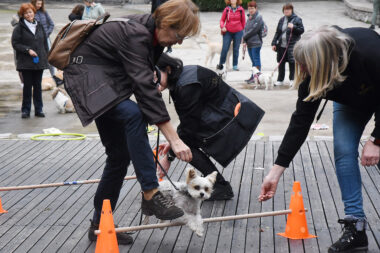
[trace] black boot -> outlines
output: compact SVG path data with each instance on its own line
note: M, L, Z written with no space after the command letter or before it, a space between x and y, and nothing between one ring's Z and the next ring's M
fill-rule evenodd
M160 191L157 191L153 196L151 200L145 200L144 196L142 193L142 198L141 209L143 214L149 216L155 215L157 219L166 220L170 220L178 218L184 215L184 212L174 204L173 200L164 196Z
M327 253L346 252L367 252L368 248L368 241L367 236L365 231L366 223L365 219L359 220L353 216L349 216L344 219L339 219L338 221L340 224L344 224L343 233L340 239L330 246Z
M120 232L122 233L117 233L117 238L118 244L127 245L127 244L131 244L133 243L133 239L129 234L125 232ZM91 220L90 219L91 224L89 229L88 232L88 237L90 241L97 241L97 235L94 234L95 230L98 230L99 228L99 224L97 224ZM115 225L115 228L117 228L117 225Z
M233 198L234 196L234 194L230 184L228 181L225 181L221 182L217 182L214 184L214 188L210 198L205 201L224 200L228 200Z
M216 69L219 70L223 70L223 65L221 64L217 64Z

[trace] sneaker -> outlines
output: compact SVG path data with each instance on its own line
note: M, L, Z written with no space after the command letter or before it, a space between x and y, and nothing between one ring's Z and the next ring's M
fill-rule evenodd
M36 112L35 115L37 117L44 118L45 116L44 112Z
M216 69L219 70L223 70L223 65L221 64L217 64Z
M290 80L289 87L293 87L294 81L292 80Z
M254 78L253 79L253 74L251 74L250 78L246 80L243 80L247 83L251 83L252 82Z
M127 245L127 244L131 244L133 243L133 239L129 234L125 232L120 232L122 233L117 233L117 238L118 244ZM90 220L91 224L89 229L88 232L88 237L90 241L97 241L97 235L94 234L95 230L98 230L99 228L99 224L94 223L92 220ZM115 225L115 229L116 228L119 226Z
M234 196L234 194L230 184L228 181L223 181L225 182L217 182L215 183L213 191L210 198L205 201L224 200L229 200L233 198Z
M145 200L144 196L142 194L142 198L141 209L143 214L149 216L155 215L157 219L166 220L170 220L178 218L184 215L184 212L174 204L173 200L165 197L160 191L157 191L153 196L151 200Z
M21 118L25 119L26 118L30 118L30 113L24 112L22 112Z
M367 236L365 230L365 226L366 222L363 218L363 221L358 221L358 219L352 216L344 219L339 219L337 223L344 224L343 235L328 249L328 253L343 252L366 252L368 249L368 241ZM357 230L358 227L360 227L361 231Z
M166 53L172 53L172 47L170 46L168 47L167 48Z
M372 25L368 28L374 30L375 29L375 25Z
M239 71L239 70L238 66L233 66L233 70L235 71Z
M273 85L276 86L281 86L285 83L282 81L278 81Z

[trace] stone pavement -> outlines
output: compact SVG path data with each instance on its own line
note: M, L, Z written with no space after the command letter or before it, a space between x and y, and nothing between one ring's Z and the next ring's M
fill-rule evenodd
M249 97L265 110L266 114L256 132L260 136L280 136L285 133L291 114L294 110L297 94L296 90L288 90L288 87L277 87L269 91L248 89L243 80L249 77L250 62L248 54L243 62L239 56L239 72L228 72L227 82ZM27 120L21 120L19 111L20 101L14 101L11 106L6 107L8 111L5 116L0 114L0 133L11 133L12 138L21 133L40 133L44 128L55 127L65 131L85 133L96 133L96 128L93 124L83 129L75 114L58 114L50 96L50 92L44 92L44 109L48 115L45 119L37 119L33 117ZM295 13L302 18L306 30L325 25L337 25L343 27L368 27L368 24L351 19L345 15L345 7L343 2L337 1L313 1L311 2L294 2ZM13 64L13 53L10 41L12 30L10 23L11 16L16 12L19 4L0 4L0 88L11 85L13 92L20 93L18 77ZM261 53L263 71L269 73L276 67L276 56L270 46L278 20L282 15L282 3L259 3L259 10L269 28L268 36L264 39L264 43ZM172 55L181 58L185 64L204 64L207 46L204 40L200 38L192 38L187 40L181 45L174 46ZM221 13L217 12L207 12L200 15L202 24L202 33L206 33L211 41L220 42L221 38L219 31L219 21ZM74 5L74 4L48 2L46 7L56 24L55 35L68 21L67 17ZM118 6L105 5L106 10L110 12L112 17L117 17L133 13L140 13L149 12L151 5L126 5L122 7ZM311 131L309 136L332 136L332 103L329 102L319 123L325 123L330 126L330 130ZM174 125L178 124L178 118L175 113L173 104L167 104ZM4 102L7 92L0 91L0 108L9 102ZM366 136L371 132L374 124L372 120L364 132ZM219 58L215 57L210 68L214 69ZM168 101L168 96L166 91L164 95L165 101Z

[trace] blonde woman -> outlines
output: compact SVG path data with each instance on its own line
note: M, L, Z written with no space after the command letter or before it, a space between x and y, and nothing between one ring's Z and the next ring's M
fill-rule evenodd
M179 137L170 122L170 118L161 95L156 88L158 83L153 81L154 66L162 54L164 47L182 43L185 37L197 34L200 28L200 23L197 6L190 0L171 0L159 6L153 14L129 15L127 20L108 22L96 29L73 53L70 65L64 69L65 87L72 99L78 115L84 126L95 120L107 157L105 168L94 198L95 210L89 231L88 236L91 241L96 241L97 237L93 232L98 229L103 199L109 199L113 210L116 206L127 168L131 160L143 193L141 207L142 213L146 215L155 215L158 219L169 220L183 216L183 211L177 207L159 191L153 155L146 132L147 123L157 125L171 145L176 157L187 162L191 161L192 155L190 150ZM124 244L132 244L132 237L127 234L118 234L118 242ZM136 99L137 103L129 99L133 94Z
M363 209L363 204L361 188L362 185L358 161L358 147L364 128L373 115L375 115L375 127L361 154L361 165L366 166L372 166L379 164L380 148L380 75L379 69L380 63L380 36L375 32L369 29L359 28L351 28L343 29L326 26L306 33L295 46L294 55L296 62L296 75L295 84L298 89L299 98L288 128L278 152L278 156L273 167L265 178L261 188L260 201L271 199L275 193L278 182L282 174L304 142L321 101L323 98L334 101L334 113L333 117L334 131L334 150L336 171L344 204L345 218L337 222L344 224L344 231L342 237L330 247L328 252L351 252L351 250L367 250L368 244L365 228L367 223Z

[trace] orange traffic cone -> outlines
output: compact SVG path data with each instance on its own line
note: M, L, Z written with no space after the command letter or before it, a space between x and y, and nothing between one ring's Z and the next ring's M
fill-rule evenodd
M6 213L9 211L4 210L2 206L1 199L0 197L0 214L2 213Z
M300 182L296 181L293 185L293 192L291 196L290 207L289 207L292 211L288 216L285 232L283 233L278 233L278 235L291 239L304 239L315 238L316 236L309 234L308 230L303 201L301 189Z
M100 233L98 236L96 246L95 253L118 253L119 251L116 233L115 232L115 227L114 225L112 213L110 201L109 199L105 199L103 202L102 210L99 227Z

